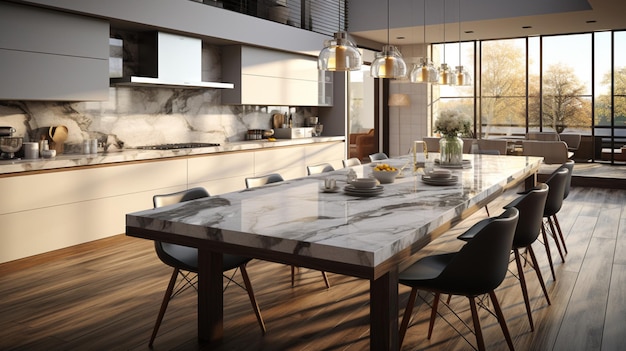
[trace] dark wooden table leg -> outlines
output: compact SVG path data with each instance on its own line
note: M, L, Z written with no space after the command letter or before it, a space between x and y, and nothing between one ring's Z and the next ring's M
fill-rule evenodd
M199 249L198 258L198 338L201 343L207 343L210 345L217 345L223 339L223 319L222 262L223 258L222 254L206 250Z
M370 350L399 350L398 309L398 271L395 269L377 279L370 281Z
M533 188L537 185L537 173L533 173L525 179L525 190L529 190Z

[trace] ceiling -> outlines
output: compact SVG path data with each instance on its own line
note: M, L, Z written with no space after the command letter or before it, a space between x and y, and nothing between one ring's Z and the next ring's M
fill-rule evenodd
M389 21L389 42L397 46L424 43L424 14L426 14L426 42L433 43L453 41L459 41L459 34L462 41L471 40L496 39L543 35L577 33L615 29L626 29L626 1L620 0L389 0L389 16L387 16L387 2L378 0L349 0L349 33L359 46L366 47L376 43L386 43L388 38L387 21ZM424 1L427 9L424 13Z

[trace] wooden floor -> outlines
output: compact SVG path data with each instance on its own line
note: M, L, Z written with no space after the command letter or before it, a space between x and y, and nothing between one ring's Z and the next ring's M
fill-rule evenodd
M0 265L0 350L148 350L148 340L171 271L157 259L151 242L121 235L99 241ZM554 253L557 275L556 282L551 277L543 248L540 243L534 244L553 304L547 305L530 267L526 269L536 330L530 331L518 282L511 272L496 291L517 350L623 350L626 344L626 190L586 188L574 187L559 215L569 251L564 264ZM326 289L320 272L301 268L296 287L290 287L290 267L253 259L248 269L269 332L262 337L244 290L232 285L225 292L225 339L219 350L368 350L368 281L329 273L332 288ZM463 350L473 348L451 328L456 328L474 345L475 337L442 306L439 311L451 324L438 317L432 340L426 340L430 295L421 294L402 350ZM154 350L198 350L196 322L196 293L191 289L172 301L154 346ZM457 234L486 215L482 210L436 241L419 254L457 250L462 243L455 239ZM494 317L481 308L479 312L488 350L506 350L502 334ZM471 324L468 304L464 298L454 297L450 303L465 322ZM510 192L490 206L492 216L516 194ZM404 309L410 289L400 286L400 314Z

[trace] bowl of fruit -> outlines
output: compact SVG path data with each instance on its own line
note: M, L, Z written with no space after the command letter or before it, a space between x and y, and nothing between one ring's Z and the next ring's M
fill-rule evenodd
M396 177L399 173L399 169L390 165L386 163L380 163L373 168L372 172L372 176L376 179L382 184L394 183Z

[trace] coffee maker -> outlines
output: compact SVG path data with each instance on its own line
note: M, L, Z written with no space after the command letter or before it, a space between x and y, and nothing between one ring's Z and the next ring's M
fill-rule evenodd
M3 126L0 129L0 150L2 153L0 156L3 159L12 159L16 158L15 153L19 151L22 147L23 139L22 137L13 137L13 133L17 130L11 127Z

